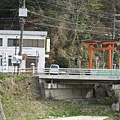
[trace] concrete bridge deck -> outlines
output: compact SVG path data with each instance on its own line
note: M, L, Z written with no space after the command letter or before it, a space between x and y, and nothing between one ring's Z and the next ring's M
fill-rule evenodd
M44 71L43 73L39 74L38 75L41 80L52 80L58 82L56 81L63 82L83 82L81 83L90 82L95 82L110 83L120 83L120 69L110 69L112 70L108 69L88 69L72 68L60 68L58 74L51 74L49 73L50 69L48 68L46 68L42 71Z
M63 82L68 82L69 80L70 83L73 82L71 83L76 82L80 82L85 83L90 82L88 83L93 82L91 83L97 82L108 83L106 84L113 83L120 83L120 76L97 76L93 75L95 76L91 75L39 75L39 79L46 80L54 80L55 83L55 81L58 82L56 81Z

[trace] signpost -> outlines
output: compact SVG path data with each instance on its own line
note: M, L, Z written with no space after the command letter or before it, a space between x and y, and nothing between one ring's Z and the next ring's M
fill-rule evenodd
M96 69L98 69L98 62L97 61L99 60L99 56L96 56Z
M2 64L3 72L8 72L8 54L5 52L3 52L2 55Z
M15 71L15 66L17 66L21 64L22 62L22 56L16 55L12 57L12 61L11 61L14 66L14 75L15 73L16 69ZM19 69L18 70L19 72Z

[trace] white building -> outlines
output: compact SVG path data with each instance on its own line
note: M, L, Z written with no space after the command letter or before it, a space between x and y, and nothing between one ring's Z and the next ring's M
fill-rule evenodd
M45 31L24 31L23 34L23 40L22 55L24 55L20 58L22 58L21 66L21 70L22 69L30 68L31 67L31 63L34 63L37 68L39 73L41 69L45 67L45 50L46 42L47 32ZM20 31L12 30L0 30L0 59L1 57L0 66L0 72L10 72L14 68L15 70L17 66L15 66L13 59L13 58L17 58L17 56L19 53L19 48L20 36L21 32Z

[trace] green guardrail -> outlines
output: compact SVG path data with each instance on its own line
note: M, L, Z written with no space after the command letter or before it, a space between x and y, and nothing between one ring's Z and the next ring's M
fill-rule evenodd
M97 74L95 75L104 76L120 76L120 71L118 70L99 70L101 71L97 70L96 71Z

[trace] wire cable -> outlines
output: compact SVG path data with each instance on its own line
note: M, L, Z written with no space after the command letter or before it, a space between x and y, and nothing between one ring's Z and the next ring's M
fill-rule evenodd
M68 10L69 10L69 14L70 12L71 14L70 9L67 9L66 6L62 6L65 4L61 5L56 5L55 2L51 4L50 2L48 3L49 2L44 2L40 0L39 1L39 3L41 3L49 5L63 9ZM110 13L104 11L104 14L103 12L100 14L104 15L102 14L107 15L114 15ZM74 12L71 13L76 14ZM72 9L71 9L72 11L74 10ZM82 10L81 12L83 12ZM96 14L98 14L97 12ZM90 11L89 10L89 12L90 12Z
M65 21L58 19L50 17L43 15L40 14L35 12L32 12L28 10L28 12L33 13L31 14L37 15L50 19L63 22L66 23L77 25L75 24L80 25L81 25L81 24L69 22L70 21Z
M11 24L10 31L12 28L17 15L17 11L16 10L15 16Z
M49 27L58 28L66 30L74 31L78 31L80 30L69 28L68 28L57 26L52 25L43 23L35 23L31 21L29 21L29 23L37 25L48 26ZM82 33L86 32L84 33L93 33L91 34L96 33L102 33L107 34L111 31L106 32L94 31L90 30L86 30Z
M67 23L72 25L81 26L81 24L75 23L70 22L61 20L59 19L53 18L43 15L40 14L35 12L32 12L28 11L33 14L39 15L48 19L56 20L57 21ZM105 26L101 27L94 27L95 25L99 23L98 21L97 23L92 25L93 26L88 26L86 27L95 28L102 28L111 29L113 28L103 27ZM34 22L36 21L31 21ZM52 26L54 25L49 25ZM45 24L45 23L44 22L44 24ZM67 29L68 29L68 28L67 27Z

